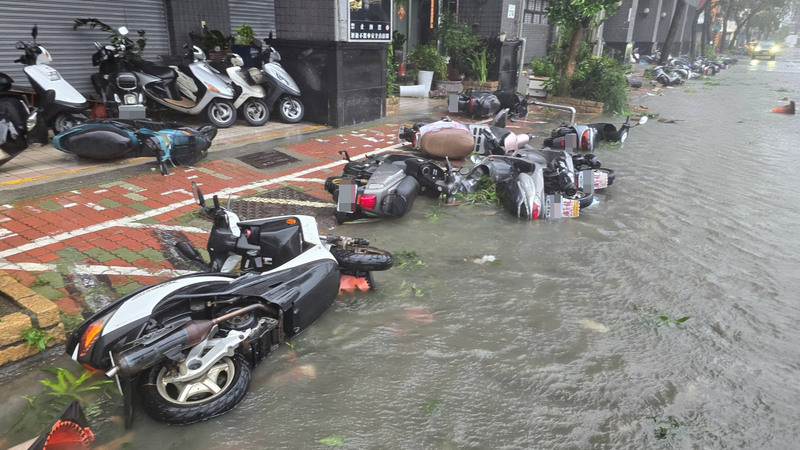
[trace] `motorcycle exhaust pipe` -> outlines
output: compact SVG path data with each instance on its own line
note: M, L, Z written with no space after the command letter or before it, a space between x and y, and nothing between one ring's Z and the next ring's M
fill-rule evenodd
M130 347L120 352L117 356L117 364L105 373L107 377L112 378L117 375L131 376L156 364L166 358L174 359L178 357L183 350L199 343L206 338L215 325L247 312L257 309L267 310L266 306L259 304L254 304L242 308L211 320L191 320L178 327L170 329L166 328L158 332L147 335L133 342Z

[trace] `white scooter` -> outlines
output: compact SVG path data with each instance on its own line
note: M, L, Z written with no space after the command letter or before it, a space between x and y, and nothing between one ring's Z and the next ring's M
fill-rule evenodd
M25 65L24 72L38 97L39 121L46 126L52 127L53 131L58 134L89 119L85 112L89 107L86 98L62 77L58 71L49 65L52 60L50 53L36 42L38 27L34 25L31 32L34 42L17 41L16 48L24 51L24 55L14 61Z
M241 92L235 100L234 105L239 112L250 125L257 126L265 124L269 120L270 110L265 100L266 96L266 92L264 88L253 80L248 72L243 70L244 62L240 55L232 53L229 61L231 66L226 68L227 75L231 82L241 88Z
M183 113L194 115L205 113L209 121L214 125L221 128L228 128L235 122L237 115L233 102L236 94L232 86L214 69L205 62L205 53L195 45L192 49L193 62L187 66L160 66L145 60L130 63L136 65L136 75L147 97L158 104Z

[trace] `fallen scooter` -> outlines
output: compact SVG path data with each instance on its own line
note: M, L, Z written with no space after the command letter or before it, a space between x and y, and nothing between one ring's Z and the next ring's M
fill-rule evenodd
M368 246L367 240L333 236L319 236L315 219L309 216L286 216L240 221L234 212L220 205L215 195L212 207L207 207L199 188L193 184L193 192L204 214L214 219L208 243L210 263L206 263L189 244L178 245L178 249L189 257L203 263L211 271L178 277L155 285L142 287L122 297L98 311L71 333L65 351L75 360L116 380L123 395L126 425L131 425L134 395L138 397L146 413L158 421L174 424L186 424L206 420L228 412L245 397L251 377L251 369L285 341L296 336L320 318L338 296L341 274L360 274L369 280L372 271L389 269L393 262L390 253ZM229 273L241 261L242 273Z
M205 158L212 141L217 133L217 129L210 124L197 129L173 123L167 123L145 119L95 119L72 128L54 137L53 142L54 147L66 153L88 158L102 160L110 160L146 156L155 157L163 175L167 175L169 167L192 165Z

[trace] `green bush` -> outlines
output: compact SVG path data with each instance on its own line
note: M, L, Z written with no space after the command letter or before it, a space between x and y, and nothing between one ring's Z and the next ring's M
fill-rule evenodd
M390 44L388 48L387 55L387 97L392 97L397 95L399 91L399 87L397 81L397 64L395 64L393 56L393 44Z
M577 65L575 73L571 79L569 92L572 97L604 102L607 110L616 113L623 113L627 108L628 99L626 90L627 84L627 74L631 72L629 66L620 64L611 57L603 56L599 58L591 58L581 61Z
M444 80L447 70L444 59L438 52L435 46L431 44L419 45L412 50L408 56L409 62L413 70L417 71L422 70L429 71L433 71L436 79Z
M459 75L465 75L472 78L480 78L481 69L476 70L472 61L481 51L483 47L477 37L473 32L471 26L463 22L459 22L457 17L454 13L448 12L444 12L441 17L441 21L435 33L435 37L441 41L446 55L450 57L449 65L449 69L456 71Z
M530 63L532 76L543 77L554 77L556 74L556 67L550 59L546 57L541 57L543 58L533 59Z

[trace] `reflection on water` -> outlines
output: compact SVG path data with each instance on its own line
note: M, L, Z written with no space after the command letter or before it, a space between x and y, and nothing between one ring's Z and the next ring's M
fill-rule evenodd
M775 90L798 83L798 73L747 69L781 66L781 62L756 61L721 72L712 83L693 82L693 89L668 89L665 96L636 101L674 123L651 122L633 130L624 148L608 147L596 151L603 164L616 170L617 180L581 218L526 223L488 206L445 208L420 198L409 216L401 220L343 226L341 234L370 237L375 245L395 251L415 251L422 262L376 275L381 291L340 298L318 323L255 370L250 393L238 408L227 415L199 425L167 428L140 414L129 435L114 420L99 421L98 439L129 443L132 448L314 448L323 440L350 448L688 448L790 448L800 435L796 426L800 337L797 333L800 213L792 194L800 191L794 117L768 113L782 95Z

